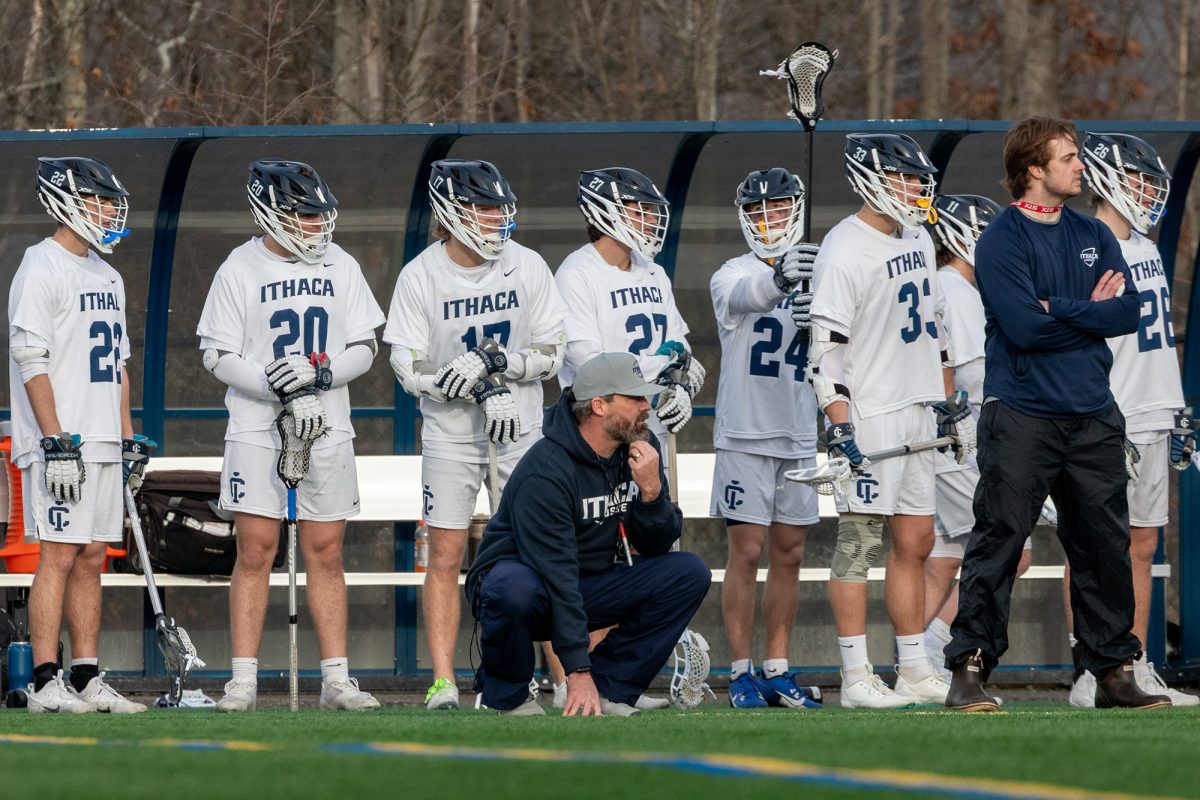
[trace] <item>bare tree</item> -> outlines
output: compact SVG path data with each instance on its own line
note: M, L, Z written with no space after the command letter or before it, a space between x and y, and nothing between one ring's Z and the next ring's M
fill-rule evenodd
M920 116L927 118L938 118L947 115L948 105L950 47L952 31L949 0L920 0L919 11L921 36L920 79Z
M479 44L478 27L480 7L480 0L465 0L463 16L463 36L462 113L464 122L474 122L478 120L479 59Z
M64 125L71 128L79 127L84 122L87 112L89 62L87 58L87 50L84 0L58 0L57 16L62 33L65 53L65 67L61 95L61 112Z

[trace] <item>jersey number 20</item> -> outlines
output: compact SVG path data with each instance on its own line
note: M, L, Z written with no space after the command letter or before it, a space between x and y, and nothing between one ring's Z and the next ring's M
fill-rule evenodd
M275 359L282 358L299 340L303 332L303 355L326 352L328 321L328 313L322 306L309 306L303 313L303 317L294 309L286 308L275 311L270 318L270 329L285 329L273 341L273 351Z

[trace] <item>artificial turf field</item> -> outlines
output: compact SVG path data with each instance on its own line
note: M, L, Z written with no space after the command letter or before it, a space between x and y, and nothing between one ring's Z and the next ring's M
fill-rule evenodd
M226 716L207 710L153 710L137 716L62 716L0 711L0 797L49 798L321 798L577 798L818 798L946 796L987 797L1200 797L1200 709L1171 709L1149 712L1072 710L1063 703L1026 703L994 715L963 715L936 709L872 712L839 709L735 711L712 704L690 712L660 711L629 719L504 718L478 711L438 712L396 707L355 715L264 708L250 715Z

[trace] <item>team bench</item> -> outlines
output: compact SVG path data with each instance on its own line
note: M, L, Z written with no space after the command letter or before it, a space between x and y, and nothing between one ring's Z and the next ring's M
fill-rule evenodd
M357 460L362 512L353 520L365 522L413 522L421 517L420 464L420 456L359 456ZM707 519L715 456L710 453L677 455L681 481L678 501L686 519ZM384 572L352 572L345 574L348 586L421 586L424 581L425 573L388 571ZM220 457L164 457L151 460L149 468L153 470L189 469L219 471L222 465ZM156 576L159 585L175 587L228 585L228 579L164 574ZM145 586L142 575L107 573L101 577L104 586ZM1054 579L1063 577L1063 566L1034 566L1023 577L1027 579ZM802 568L800 578L801 582L823 582L829 580L829 568ZM0 574L0 587L28 586L33 576L26 574ZM832 497L820 496L820 512L823 519L835 517ZM476 502L476 512L486 514L488 510L487 490L481 490ZM1170 565L1154 565L1154 578L1170 577ZM272 573L271 586L287 586L287 574ZM870 581L883 580L884 568L871 569ZM714 582L723 582L724 570L713 569ZM766 581L766 569L759 571L758 581ZM305 575L298 574L299 585L305 585Z

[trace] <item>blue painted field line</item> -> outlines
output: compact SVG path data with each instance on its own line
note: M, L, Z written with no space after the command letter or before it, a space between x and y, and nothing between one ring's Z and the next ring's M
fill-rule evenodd
M972 798L984 800L1169 800L1160 796L1104 792L1041 783L958 777L902 770L839 769L776 758L722 754L694 755L572 751L530 748L503 748L491 749L430 745L414 742L377 742L373 743L334 743L320 747L324 752L473 761L636 765L725 776L779 779L848 790L902 791L917 794ZM95 747L156 747L209 752L280 752L282 747L258 741L161 739L131 740L15 734L0 734L0 745L86 746Z

